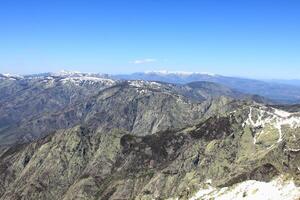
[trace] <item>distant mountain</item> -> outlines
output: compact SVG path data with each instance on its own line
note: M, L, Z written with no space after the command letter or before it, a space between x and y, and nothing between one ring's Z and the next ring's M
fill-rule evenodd
M285 84L289 85L300 86L300 80L295 79L289 80L278 80L274 79L276 80L267 80L267 82L276 83Z
M129 80L138 80L159 81L180 84L184 84L197 81L204 81L218 83L240 92L250 94L254 94L262 96L272 100L278 103L300 103L300 86L274 82L268 82L257 80L242 78L232 77L228 77L219 75L202 73L173 72L162 72L148 72L136 73L124 75L118 75L114 76L115 78Z
M211 82L203 81L197 81L195 82L191 82L186 84L174 85L174 89L179 93L191 99L199 100L200 99L210 99L222 96L230 97L234 99L245 100L255 101L256 102L266 104L272 104L274 103L270 100L261 96L257 95L251 95L243 93L220 84Z
M218 84L206 82L196 82L183 85L179 85L160 82L142 81L125 81L109 79L102 75L96 74L72 73L64 73L54 74L46 73L44 74L26 76L18 78L6 77L0 80L0 145L7 145L28 142L44 136L59 129L69 128L79 124L85 124L91 127L98 127L98 129L107 130L114 128L120 128L134 134L141 135L148 133L153 133L171 128L180 128L194 123L205 116L208 116L216 110L227 109L224 104L236 99L261 102L253 96L234 91Z
M63 71L56 73L47 73L37 74L22 76L7 74L0 74L0 79L8 79L12 80L45 78L48 77L65 78L92 77L109 79L114 80L138 80L155 81L167 83L180 84L185 84L193 82L209 82L216 83L220 85L224 86L236 92L253 95L257 95L275 103L280 104L295 104L300 103L300 81L296 80L288 80L280 81L282 80L264 81L244 78L232 77L223 76L209 73L187 72L172 72L164 71L142 72L130 74L123 74L115 75L92 73L86 73L67 71L63 70Z
M25 77L17 75L11 74L1 74L0 72L0 80L3 79L16 80L24 78Z

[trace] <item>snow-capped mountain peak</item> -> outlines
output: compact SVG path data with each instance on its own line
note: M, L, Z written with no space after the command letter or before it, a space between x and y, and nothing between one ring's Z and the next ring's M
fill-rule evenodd
M19 75L6 73L1 74L0 72L0 79L4 79L15 80L23 78L24 77Z
M100 84L110 85L110 86L115 84L117 82L111 79L98 77L90 76L82 76L80 77L67 77L61 80L62 83L64 84L68 83L72 83L76 85L89 84L102 83Z
M197 72L181 71L172 71L164 70L160 70L158 71L147 71L143 72L146 74L150 74L167 75L173 75L182 76L199 75L204 75L213 76L217 76L217 75L213 73L203 72Z
M76 75L77 76L81 76L82 74L86 74L79 71L73 71L65 70L61 70L61 71L53 73L53 75L60 76L72 76Z

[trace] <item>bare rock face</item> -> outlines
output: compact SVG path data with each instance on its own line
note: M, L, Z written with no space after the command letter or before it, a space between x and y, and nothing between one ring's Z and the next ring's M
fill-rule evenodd
M203 83L197 86L179 86L165 83L161 83L141 81L118 81L93 75L78 74L65 76L56 76L56 75L37 77L14 79L0 79L0 148L16 143L26 143L45 136L61 129L71 128L77 125L84 125L95 128L96 127L105 131L115 128L122 129L137 135L142 135L149 134L172 128L181 128L196 123L204 116L222 109L227 110L226 105L235 98L248 97L247 95L237 94L229 90L217 85L212 86ZM202 85L208 85L211 87L205 87Z
M60 130L50 135L31 143L9 148L1 155L0 174L0 200L19 199L149 199L166 199L170 198L179 199L208 199L214 195L226 195L222 191L231 192L248 184L248 189L259 184L270 184L275 187L274 181L281 179L294 182L293 195L297 195L299 190L300 145L299 140L300 116L296 113L291 114L277 109L256 104L238 104L237 108L231 111L218 113L191 126L176 130L167 130L152 134L145 134L139 135L117 129L112 129L106 132L101 129L84 126L78 126L68 129Z

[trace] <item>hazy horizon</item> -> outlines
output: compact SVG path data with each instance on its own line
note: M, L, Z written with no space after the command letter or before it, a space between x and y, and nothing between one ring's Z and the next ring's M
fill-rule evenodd
M201 74L215 76L220 76L238 78L251 79L255 80L268 81L279 81L278 84L281 81L297 81L297 84L300 80L300 79L294 78L289 79L279 78L265 78L251 77L234 75L218 74L208 72L194 71L179 71L159 70L153 70L128 72L120 73L106 73L99 71L92 71L94 72L88 71L84 71L72 70L60 69L62 70L54 71L43 71L35 73L27 73L23 74L19 73L0 72L0 74L9 75L24 76L41 74L46 73L51 73L56 74L69 72L74 73L93 74L122 75L131 75L137 73L159 73L164 74L162 73L171 74L180 74L184 75L193 74ZM286 82L281 82L284 83Z

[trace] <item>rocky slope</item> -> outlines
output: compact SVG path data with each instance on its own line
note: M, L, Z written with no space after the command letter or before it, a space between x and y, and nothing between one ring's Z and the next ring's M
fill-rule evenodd
M275 188L280 199L296 199L300 197L300 145L299 141L300 133L300 113L288 113L284 111L256 104L240 102L230 102L232 110L227 112L218 112L204 120L182 129L161 131L154 134L146 134L134 135L119 129L112 129L108 131L82 125L56 132L32 143L11 147L1 154L0 175L0 199L100 199L209 199L213 197L217 199L246 198L250 199L261 195L262 186Z
M0 80L0 146L26 142L42 137L59 129L70 128L76 125L83 124L104 130L108 130L112 128L121 128L134 134L141 135L145 133L153 133L170 128L181 128L194 123L203 117L208 116L217 110L228 110L223 105L232 99L252 99L257 100L257 98L233 91L227 88L216 84L204 82L193 83L185 85L180 85L143 81L118 81L109 79L105 76L99 75L75 73L65 73L61 74L47 74L24 77L7 76Z
M197 82L181 85L167 83L137 80L127 81L113 80L106 75L63 72L59 74L46 74L23 77L11 75L0 75L0 200L37 199L65 200L78 199L220 199L256 199L262 196L267 189L272 191L272 199L298 199L300 195L300 114L297 106L267 106L268 101L262 97L244 94L215 83L205 82Z
M4 140L13 143L17 141L20 132L24 132L26 127L29 127L32 135L24 136L24 140L27 141L33 138L44 132L48 132L52 130L51 126L47 126L47 124L42 124L43 118L60 113L65 113L66 117L71 125L75 119L67 109L70 106L74 106L83 102L96 94L100 91L116 84L116 81L111 80L98 77L80 76L69 76L65 75L61 76L55 75L50 76L40 77L19 78L11 78L11 77L0 79L0 117L0 143L3 143ZM35 130L35 127L39 124L44 127L44 130ZM57 127L67 127L67 124L61 124ZM53 116L50 121L55 121L57 116ZM54 126L58 126L53 122Z

